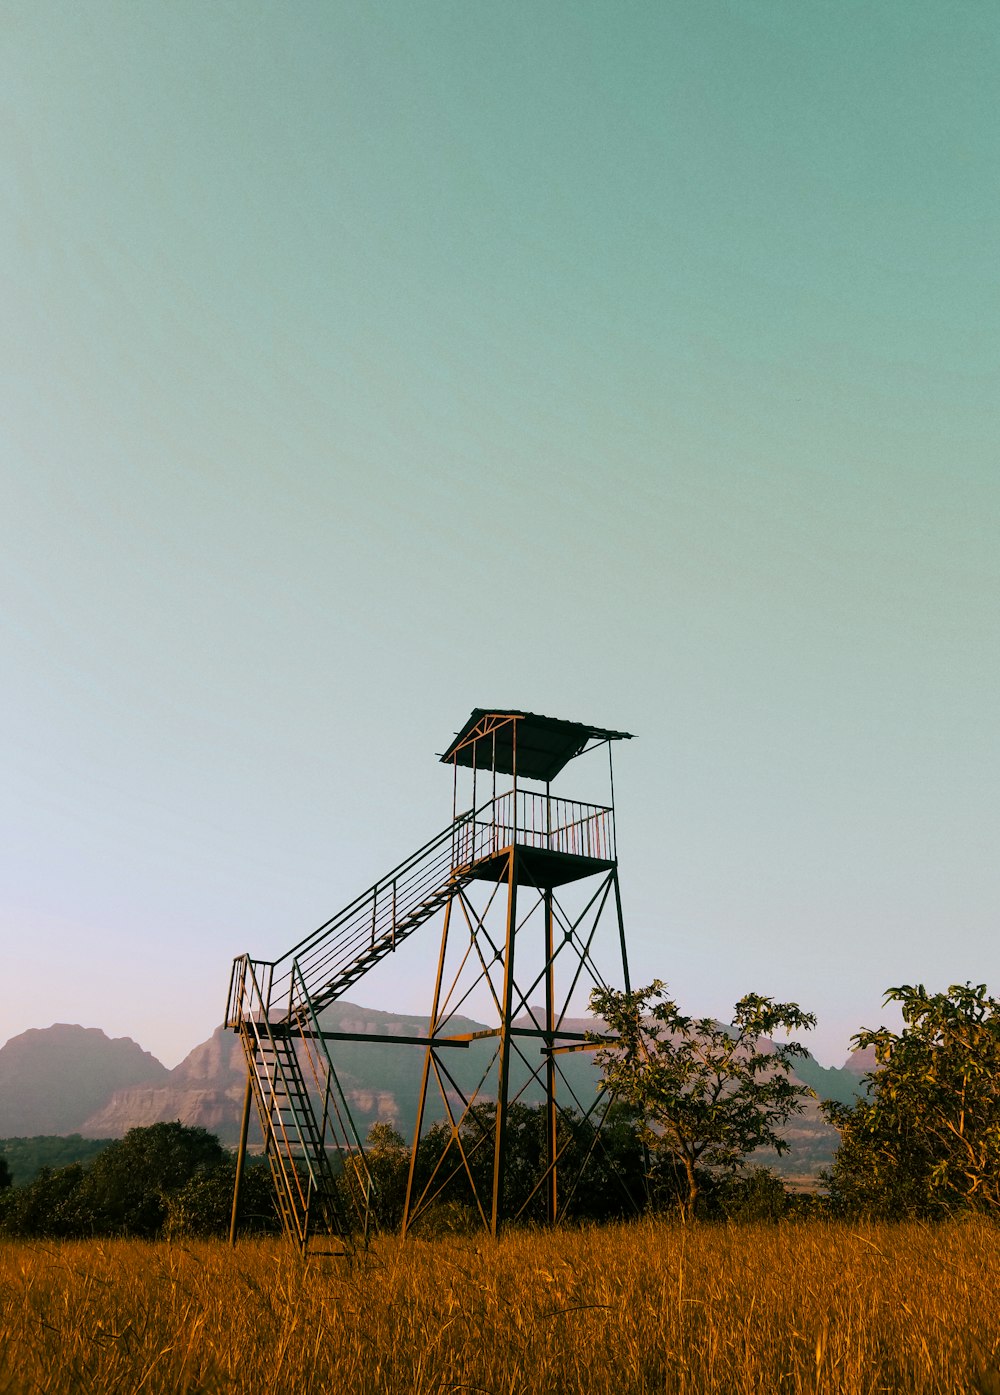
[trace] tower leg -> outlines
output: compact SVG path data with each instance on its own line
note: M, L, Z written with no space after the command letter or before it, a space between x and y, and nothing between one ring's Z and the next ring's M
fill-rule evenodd
M433 1052L433 1041L438 1021L441 993L451 917L454 898L454 893L446 903L431 1019L429 1025L429 1038L425 1056L409 1168L401 1231L404 1238L407 1233L411 1218L411 1210L415 1197L416 1168Z
M546 1078L546 1157L548 1171L546 1189L546 1218L549 1224L555 1224L558 1212L557 1165L557 1144L556 1065L552 1050L555 1044L554 995L554 958L552 896L551 887L543 892L543 909L545 926L545 1044L547 1051L545 1074Z
M617 863L613 869L612 874L620 942L622 961L624 991L627 993L631 991L624 923L617 867Z
M237 1231L239 1202L244 1170L250 1116L252 1101L252 1077L248 1067L241 1124L240 1138L237 1153L236 1169L229 1235L229 1246L235 1245Z
M516 931L517 891L517 847L511 847L508 867L508 896L499 1061L497 1084L494 1161L490 1228L492 1235L496 1236L502 1213L506 1165L510 1056L510 1026L514 985L514 948Z

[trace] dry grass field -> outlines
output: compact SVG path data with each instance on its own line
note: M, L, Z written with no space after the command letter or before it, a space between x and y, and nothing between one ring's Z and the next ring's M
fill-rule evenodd
M77 1395L244 1392L248 1395L487 1392L491 1395L627 1395L631 1392L687 1392L691 1395L775 1395L779 1392L1000 1395L994 1352L1000 1344L1000 1230L981 1222L867 1227L809 1221L775 1226L693 1227L645 1222L628 1226L548 1234L510 1234L498 1243L467 1238L401 1242L385 1237L351 1262L318 1257L305 1263L281 1241L244 1242L233 1252L221 1243L17 1242L0 1243L0 1310L3 1326L1 1392Z

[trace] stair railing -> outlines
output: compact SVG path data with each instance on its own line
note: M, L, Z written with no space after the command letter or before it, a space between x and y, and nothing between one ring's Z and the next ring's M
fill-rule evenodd
M332 1060L317 1012L309 996L297 961L293 961L291 997L296 1001L295 1015L304 1052L323 1107L320 1140L324 1158L328 1160L327 1139L328 1134L339 1158L348 1198L360 1228L367 1239L376 1190L362 1142Z
M322 1009L377 963L442 906L455 886L469 880L477 863L499 854L512 843L572 855L613 861L615 854L613 811L610 807L551 797L531 791L506 792L465 813L270 966L264 1007L278 1023L283 1011L293 1018L299 1010ZM230 1026L239 1025L230 1014Z
M255 962L270 971L272 965L244 956L239 973L238 1023L267 1142L268 1159L277 1184L287 1224L292 1221L300 1244L305 1244L310 1202L319 1185L312 1149L303 1128L303 1118L289 1102L282 1111L278 1086L286 1101L291 1102L295 1081L291 1081L282 1055L282 1048L294 1051L294 1043L286 1034L276 1037L268 1013L268 996L263 993L255 971ZM306 1167L305 1177L298 1165L299 1159ZM285 1114L291 1114L291 1132Z
M452 852L456 824L450 824L409 858L359 896L274 963L272 1003L287 997L293 1011L299 1006L292 994L292 962L298 962L302 983L318 1008L342 991L340 976L348 975L344 986L390 951L428 917L419 913L425 902L449 880L453 861ZM474 816L471 811L455 821L457 825Z

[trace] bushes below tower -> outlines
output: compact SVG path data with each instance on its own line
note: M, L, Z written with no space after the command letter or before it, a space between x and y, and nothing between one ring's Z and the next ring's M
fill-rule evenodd
M87 1167L77 1162L58 1169L43 1167L29 1185L0 1190L0 1230L7 1235L61 1237L118 1236L145 1237L216 1234L228 1231L236 1162L215 1137L204 1129L174 1122L133 1129L103 1149ZM242 1228L274 1231L276 1224L269 1169L253 1162L246 1168L241 1196Z
M212 1133L175 1122L132 1129L120 1140L111 1142L89 1163L42 1169L27 1186L0 1186L0 1233L12 1236L65 1238L111 1236L146 1238L223 1237L228 1235L237 1162ZM644 1151L639 1120L627 1109L615 1106L598 1136L589 1121L570 1111L560 1112L557 1134L559 1214L568 1221L608 1221L648 1211L670 1212L678 1208L681 1179ZM480 1227L482 1207L488 1215L492 1190L494 1106L488 1103L469 1113L456 1140L446 1124L433 1125L419 1145L414 1174L416 1232L427 1237ZM508 1155L502 1213L517 1224L539 1224L546 1218L547 1120L544 1108L513 1104L508 1114ZM381 1122L370 1129L364 1154L373 1185L370 1226L385 1232L397 1231L402 1221L410 1168L410 1148L391 1126ZM771 1219L786 1213L787 1199L779 1179L759 1168L731 1180L705 1178L701 1215L720 1218ZM247 1159L241 1188L239 1234L273 1233L279 1230L270 1169L262 1159ZM356 1189L360 1168L350 1159L339 1177L345 1200Z

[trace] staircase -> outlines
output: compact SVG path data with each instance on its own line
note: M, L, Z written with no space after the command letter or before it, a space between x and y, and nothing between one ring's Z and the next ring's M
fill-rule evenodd
M316 1013L335 1000L439 910L459 888L469 881L473 872L463 853L469 843L469 830L476 826L472 812L459 818L274 963L271 997L272 1010L277 1009L287 994L287 1015L293 1017L307 1007ZM297 964L305 997L300 996L292 980L291 963Z
M606 858L615 845L611 809L522 792L495 797L477 810L462 814L412 855L275 962L241 956L234 961L225 1024L240 1033L286 1232L305 1250L310 1234L321 1231L344 1242L359 1229L367 1233L373 1190L362 1147L333 1066L318 1015L435 914L474 876L478 866L516 842L565 854ZM339 1172L335 1172L330 1153L339 1156Z
M361 1145L322 1034L318 1014L430 918L471 878L477 824L472 813L462 816L273 964L241 955L234 962L225 1024L240 1034L285 1231L305 1252L311 1235L324 1234L348 1249L353 1233L367 1233L374 1191ZM336 1173L330 1153L340 1158Z
M250 1075L251 1089L261 1123L284 1231L305 1251L311 1234L321 1233L336 1240L346 1252L353 1232L367 1229L372 1187L358 1139L323 1039L308 1030L312 1024L272 1023L267 1017L259 970L268 967L245 957L236 963L233 1006ZM340 1156L340 1177L336 1175L330 1155Z

